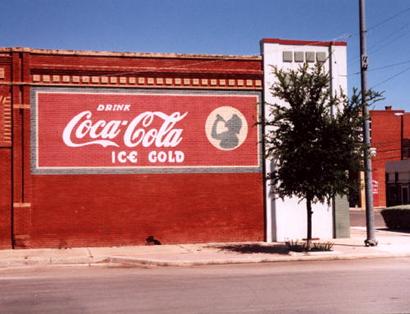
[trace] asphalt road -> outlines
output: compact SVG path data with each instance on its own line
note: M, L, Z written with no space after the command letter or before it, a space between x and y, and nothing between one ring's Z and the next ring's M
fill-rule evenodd
M184 268L126 268L86 267L78 268L60 267L44 269L16 270L0 271L0 313L179 313L351 313L410 313L410 259L374 259L372 260L282 263L219 266Z

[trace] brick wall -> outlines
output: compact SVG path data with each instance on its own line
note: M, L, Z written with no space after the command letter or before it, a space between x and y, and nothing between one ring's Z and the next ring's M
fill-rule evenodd
M256 57L160 55L31 50L27 49L1 49L11 66L10 76L4 78L4 86L11 88L11 101L13 108L12 149L0 150L0 184L3 192L0 197L0 247L8 247L13 240L16 248L35 247L64 247L143 244L146 237L153 235L165 244L172 243L222 241L256 241L264 239L263 176L261 172L247 173L109 174L49 174L45 175L33 174L31 170L31 152L33 148L30 139L31 109L30 92L32 87L91 87L96 88L181 89L261 91L261 59Z
M379 207L386 206L386 195L385 168L385 164L387 161L400 160L401 156L401 115L396 115L404 112L400 110L374 110L370 112L372 124L371 129L371 139L372 147L375 147L377 151L376 155L372 160L373 180L378 181L378 193L374 195L374 206Z
M9 85L3 83L10 80L11 75L10 71L11 67L10 65L11 59L9 56L0 56L0 248L11 248L11 224L12 218L11 214L12 208L12 201L11 197L12 191L12 140L11 136L12 132L12 117L11 94L11 89Z
M261 174L164 174L152 175L113 175L37 176L33 177L33 198L30 246L41 247L99 245L119 245L142 244L148 236L153 235L163 243L184 243L218 241L238 241L263 240L263 209L261 205Z

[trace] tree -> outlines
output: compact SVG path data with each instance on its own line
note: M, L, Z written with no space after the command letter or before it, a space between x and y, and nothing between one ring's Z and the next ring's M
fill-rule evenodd
M310 67L306 64L297 70L283 70L273 67L276 81L271 88L272 95L281 102L271 105L271 113L265 122L267 132L265 140L267 157L274 160L274 168L268 176L278 197L294 196L306 201L307 219L307 248L309 251L312 238L312 203L329 201L337 195L346 195L351 188L357 183L348 173L357 172L361 169L363 152L362 131L361 96L354 90L353 96L349 99L341 90L338 95L332 95L329 75L320 64ZM372 103L380 99L380 94L370 91L367 96L367 104Z

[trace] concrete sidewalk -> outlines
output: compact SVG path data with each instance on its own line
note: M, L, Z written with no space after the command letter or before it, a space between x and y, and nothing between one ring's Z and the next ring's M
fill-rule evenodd
M359 227L351 227L351 239L334 239L333 252L314 252L304 253L288 252L284 243L218 243L150 246L104 247L77 248L67 249L38 249L16 250L0 250L0 269L28 266L73 265L102 265L107 264L137 266L183 266L206 265L250 263L295 261L374 258L389 257L410 257L410 233L404 233L382 230L376 230L376 237L379 243L378 247L364 247L364 241L366 234L365 228Z

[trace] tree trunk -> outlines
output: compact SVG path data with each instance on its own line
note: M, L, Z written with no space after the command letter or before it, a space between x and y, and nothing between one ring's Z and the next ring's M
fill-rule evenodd
M306 202L307 212L307 243L306 250L309 251L310 251L312 238L312 212L313 214L312 207L312 202L311 198L307 198Z

